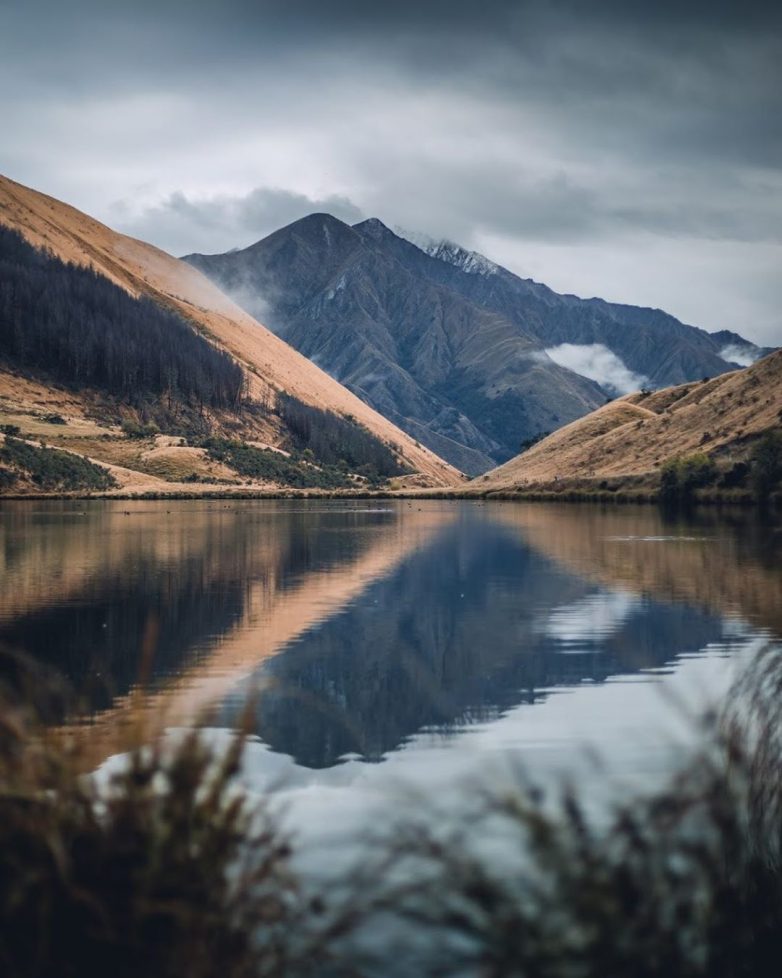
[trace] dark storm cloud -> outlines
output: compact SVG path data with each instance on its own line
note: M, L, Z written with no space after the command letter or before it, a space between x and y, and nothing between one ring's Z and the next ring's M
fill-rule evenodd
M776 266L782 217L782 5L776 3L544 0L398 0L394 3L351 0L188 0L6 4L0 0L0 89L4 94L4 142L0 144L0 170L61 196L172 251L217 250L247 243L309 210L326 209L349 221L367 213L422 231L496 249L491 257L549 277L555 286L601 292L613 298L654 302L707 326L747 328L769 341L779 334L782 291ZM682 262L689 259L696 282L682 276Z

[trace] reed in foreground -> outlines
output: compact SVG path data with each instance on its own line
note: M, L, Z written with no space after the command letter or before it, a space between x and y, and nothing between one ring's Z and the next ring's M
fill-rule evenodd
M218 758L192 733L173 749L153 745L137 748L105 783L81 774L78 753L61 740L54 744L36 723L36 714L52 700L53 688L34 675L25 695L13 702L5 695L0 714L0 973L7 978L87 978L91 976L205 978L219 974L239 978L285 974L289 964L289 930L302 910L289 864L289 844L260 809L250 810L244 798L232 788L243 747L240 737ZM46 689L46 705L41 703L41 690Z

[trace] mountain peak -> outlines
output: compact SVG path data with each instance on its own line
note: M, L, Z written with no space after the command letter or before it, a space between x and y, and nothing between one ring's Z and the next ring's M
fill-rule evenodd
M382 240L386 239L390 236L395 237L394 233L381 221L377 217L372 217L352 225L353 229L361 234L376 240Z
M327 227L330 228L344 230L350 227L339 219L326 212L313 212L293 222L289 227L318 229Z
M309 247L318 248L324 247L328 250L336 249L341 250L355 246L356 242L355 234L349 225L330 214L325 212L314 212L293 222L285 228L273 233L269 238L278 238L293 235L297 238L306 242ZM257 250L263 250L265 239L253 247Z

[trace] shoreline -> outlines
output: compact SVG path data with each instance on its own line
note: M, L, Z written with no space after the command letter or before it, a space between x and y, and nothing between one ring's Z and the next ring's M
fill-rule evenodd
M596 503L620 505L660 505L660 495L658 490L599 490L565 489L554 491L544 489L536 490L489 489L468 491L457 489L420 488L404 490L369 490L255 489L229 489L205 488L203 492L177 489L170 492L151 491L87 492L9 493L0 495L0 502L73 500L132 501L245 500L312 499L403 499L497 501L581 503ZM712 491L697 492L686 505L725 506L745 509L761 505L749 490ZM767 503L770 509L782 508L782 494L776 492Z

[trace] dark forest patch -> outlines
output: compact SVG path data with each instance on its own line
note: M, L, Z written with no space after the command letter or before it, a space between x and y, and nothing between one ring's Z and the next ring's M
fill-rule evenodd
M51 254L33 247L16 231L0 226L0 345L5 360L15 366L77 388L87 387L106 392L132 405L150 398L164 398L169 402L213 408L238 408L244 396L245 380L241 367L226 353L218 349L177 314L144 297L136 298L91 269L65 263Z

